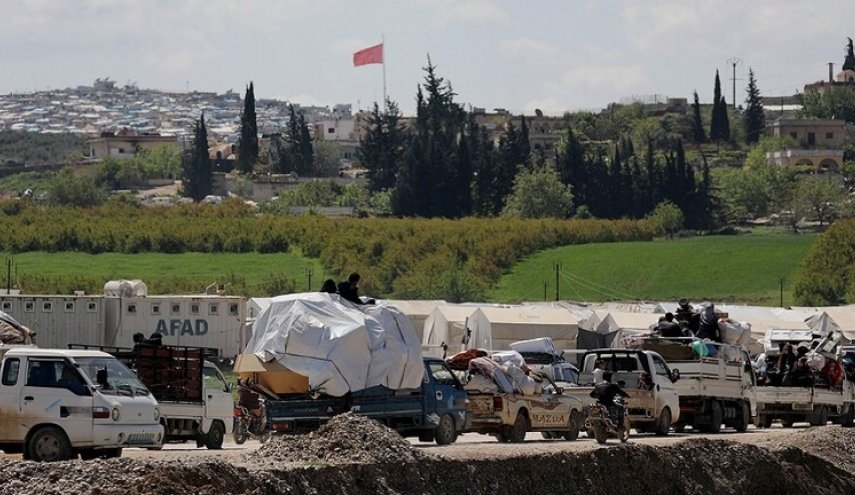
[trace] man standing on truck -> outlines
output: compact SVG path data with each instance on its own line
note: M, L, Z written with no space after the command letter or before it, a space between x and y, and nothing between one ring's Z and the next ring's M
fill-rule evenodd
M624 406L616 404L614 400L617 395L626 398L630 395L616 384L611 383L612 375L612 371L605 371L602 376L604 381L596 385L590 394L591 397L596 398L598 402L606 407L609 411L610 415L617 417L619 426L623 424Z

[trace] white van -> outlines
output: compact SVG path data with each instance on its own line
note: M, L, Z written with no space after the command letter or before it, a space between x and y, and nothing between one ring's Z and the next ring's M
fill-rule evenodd
M119 457L125 446L154 447L162 445L164 432L160 422L160 410L154 397L129 369L111 355L100 351L44 349L26 346L4 350L0 375L0 449L8 453L23 453L24 460L57 461L75 458L78 454L84 459L103 457Z

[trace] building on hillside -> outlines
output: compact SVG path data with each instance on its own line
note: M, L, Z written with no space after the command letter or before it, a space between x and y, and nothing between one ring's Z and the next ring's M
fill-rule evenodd
M798 148L767 153L767 160L770 164L779 166L798 165L807 165L813 167L818 171L839 171L843 165L845 137L844 121L829 119L808 119L778 118L767 125L767 135L777 137L788 137L798 143Z
M108 156L118 158L131 158L141 151L154 149L163 145L179 147L178 140L173 136L162 136L158 134L140 134L130 129L123 129L117 133L109 132L102 132L99 137L89 139L89 160L99 160Z
M805 85L804 90L805 94L814 91L824 91L829 88L843 86L855 86L855 51L853 51L853 42L852 38L848 38L848 42L846 50L846 54L841 71L834 76L834 63L828 63L828 79Z

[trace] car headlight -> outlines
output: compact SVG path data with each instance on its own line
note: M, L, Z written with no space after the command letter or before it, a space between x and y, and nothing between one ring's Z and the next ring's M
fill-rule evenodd
M120 412L118 408L115 407L112 409L111 416L114 421L118 421L120 416Z
M154 421L159 421L160 417L160 413L159 408L155 407L154 412Z

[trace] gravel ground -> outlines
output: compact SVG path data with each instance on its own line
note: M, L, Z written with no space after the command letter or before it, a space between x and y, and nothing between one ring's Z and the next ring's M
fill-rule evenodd
M44 464L16 460L7 456L0 461L0 493L131 495L238 493L242 494L295 493L391 494L406 493L536 494L649 493L739 494L855 494L855 430L836 427L761 430L711 437L686 435L665 438L638 436L623 446L613 441L603 448L584 436L578 442L528 441L523 444L501 444L486 436L466 435L458 445L442 447L420 445L401 439L396 433L363 418L344 415L314 434L278 439L251 452L236 448L219 451L168 448L158 452L128 450L129 458ZM132 458L135 453L144 453L145 458ZM534 441L540 435L528 435Z

